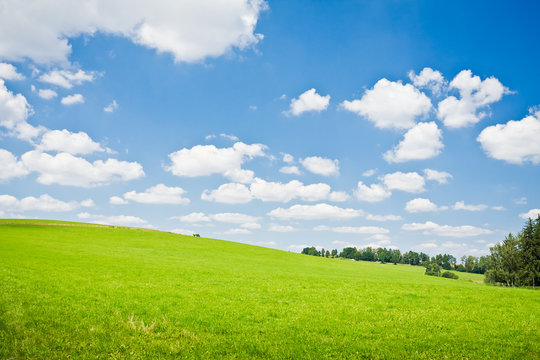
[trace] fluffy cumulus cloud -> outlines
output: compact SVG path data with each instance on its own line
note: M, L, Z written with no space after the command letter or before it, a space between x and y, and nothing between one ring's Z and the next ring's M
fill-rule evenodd
M17 213L20 212L32 211L53 212L66 212L71 211L80 207L87 207L93 205L93 201L89 199L81 202L72 201L70 202L65 202L54 198L47 194L43 194L42 196L36 197L31 196L20 199L10 195L0 195L0 206L3 210Z
M314 156L312 157L308 157L299 160L302 165L309 171L315 174L326 176L335 175L339 175L339 161L321 157Z
M69 2L55 0L46 2L9 1L0 8L0 57L12 60L30 58L38 63L66 62L71 50L68 38L82 34L92 34L99 32L125 37L137 44L162 52L171 54L176 61L193 62L200 61L207 57L218 57L233 48L243 49L257 43L263 36L254 32L260 12L268 6L263 0L233 0L224 2L215 0L183 1L158 0L153 2L120 0L114 2L102 0L95 1Z
M53 155L34 150L26 153L21 156L21 161L28 170L39 173L37 180L39 183L47 185L55 184L84 187L93 187L102 185L117 181L126 181L136 179L145 175L142 166L136 162L132 162L120 161L115 159L97 160L92 163L82 158L64 152Z
M113 205L124 205L129 203L128 201L121 197L117 196L111 196L109 199L109 203Z
M454 96L450 96L438 103L437 116L448 128L458 128L472 125L478 122L488 114L485 110L479 112L480 109L486 109L491 104L500 100L504 94L509 93L508 89L502 85L498 79L490 77L482 81L479 76L473 75L470 70L463 70L450 82L449 89L455 89L459 92L460 100Z
M51 130L44 133L40 143L36 148L37 150L44 151L66 152L72 154L90 154L94 152L100 152L105 151L100 144L95 142L84 132L73 133L65 129L63 130Z
M339 192L331 191L331 187L327 184L321 183L306 185L297 180L293 180L287 183L275 182L270 182L256 177L248 189L246 185L235 183L231 183L223 184L213 191L205 190L200 197L204 200L213 201L223 203L247 203L253 199L257 199L266 202L288 202L294 199L300 199L306 201L315 201L328 200L338 202L344 201L348 199L348 195L343 192Z
M425 191L425 180L422 176L415 172L404 173L402 172L396 172L391 174L387 174L382 177L382 181L389 190L399 190L412 193L419 193Z
M428 180L436 181L440 184L444 184L448 183L448 180L453 178L453 177L450 173L431 169L425 169L423 170L425 178Z
M173 219L177 219L181 221L182 222L192 223L209 222L211 221L210 217L209 217L205 214L201 212L192 212L192 213L182 216L177 216L170 218Z
M319 231L330 231L339 233L360 234L384 234L389 233L389 230L385 228L374 226L367 226L353 227L349 226L337 227L330 227L322 225L323 226L317 226L312 230Z
M300 171L297 166L285 166L281 168L278 170L282 173L289 174L301 175Z
M416 198L411 200L406 203L405 210L410 213L425 212L432 212L436 211L445 210L449 208L445 206L440 207L426 198Z
M387 215L379 215L367 214L366 217L367 220L374 221L395 221L402 220L402 217L398 215L389 214Z
M21 80L25 78L22 74L18 73L16 67L11 64L0 62L0 79L9 80Z
M388 191L383 185L379 184L373 184L369 186L364 185L362 181L358 181L357 189L353 192L356 198L361 201L370 202L377 202L385 200L391 196L391 191Z
M23 177L27 175L29 171L22 162L18 160L12 153L4 149L0 149L0 181L4 181L13 178Z
M526 220L530 218L534 220L537 219L538 216L540 216L540 209L536 208L537 209L532 209L525 213L518 214L521 218Z
M76 85L80 85L86 82L91 82L95 80L96 76L95 72L86 72L80 69L78 71L74 72L67 70L60 70L56 69L51 71L40 76L39 80L46 83L69 89L73 88Z
M445 84L445 80L442 74L438 71L431 69L433 68L425 67L418 75L411 71L408 74L409 78L417 88L426 88L430 89L433 93L437 95L441 93L442 88Z
M128 215L117 215L109 216L98 214L92 214L87 212L83 212L76 215L80 220L86 220L101 224L110 225L130 226L134 226L151 227L146 220L139 217Z
M39 135L43 129L39 127L34 127L27 122L28 117L33 114L33 109L28 103L25 97L21 94L15 94L7 89L5 85L4 80L0 79L0 125L8 130L10 135L17 137L24 140L29 140Z
M320 112L327 109L330 99L330 95L322 96L317 93L315 88L306 91L300 95L297 99L295 98L291 99L290 108L285 114L291 114L297 116L302 114L306 112Z
M280 233L293 232L298 230L294 227L290 225L283 225L275 224L271 224L268 230L274 232L282 232Z
M139 193L135 191L126 192L123 196L123 199L127 201L132 201L145 204L177 204L182 205L189 204L190 200L184 197L186 191L179 187L169 187L163 184L159 184L145 190L145 191Z
M119 106L115 99L110 104L104 107L104 112L109 113L113 113Z
M324 219L333 220L346 220L358 217L363 215L363 211L349 208L343 208L323 203L313 205L301 205L297 204L285 209L283 208L277 208L269 212L268 215L275 218L287 220L320 220Z
M429 235L434 235L446 237L455 237L459 238L464 237L472 237L481 235L485 235L493 233L491 230L486 229L469 225L456 226L444 225L440 225L430 221L423 223L414 223L404 224L402 227L403 230L412 231L423 231L424 234Z
M387 151L383 156L386 161L390 163L395 162L403 162L413 160L420 160L429 159L439 155L444 146L442 142L442 132L437 126L435 122L421 122L416 125L405 133L404 138L400 143L391 150Z
M70 106L72 105L84 103L84 99L83 95L79 94L72 94L74 95L69 95L64 97L61 99L61 103L66 106Z
M198 145L191 148L192 149L185 148L173 153L169 154L171 164L165 168L175 175L185 177L192 177L205 176L215 174L221 174L233 181L245 183L251 182L253 178L253 172L249 170L245 170L241 168L242 164L246 161L255 157L264 156L265 145L259 144L248 145L241 142L237 142L232 147L226 148L218 148L213 145Z
M374 123L376 127L384 129L411 129L416 123L416 119L427 115L432 108L431 100L423 93L410 84L403 84L400 82L393 82L383 78L376 83L373 88L366 91L362 98L351 101L344 101L341 106L347 110L358 114L365 117L370 121Z
M208 201L212 201L220 203L234 204L249 203L253 198L249 188L246 185L237 183L228 183L220 185L217 189L211 190L204 190L201 195L201 199Z
M464 201L459 201L454 204L453 209L456 210L476 211L480 211L484 210L488 208L488 206L484 204L480 204L476 205L467 204L466 205Z
M528 162L535 164L540 164L540 124L540 112L536 112L534 115L532 114L519 121L509 121L505 124L499 124L487 127L481 132L477 138L486 154L492 158L515 164L522 164Z
M38 96L46 100L50 100L57 97L58 96L57 92L51 89L40 89L38 92Z

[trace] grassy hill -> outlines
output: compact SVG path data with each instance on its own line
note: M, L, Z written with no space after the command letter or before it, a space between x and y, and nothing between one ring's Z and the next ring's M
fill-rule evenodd
M475 275L464 281L425 276L421 267L340 260L314 257L231 242L136 229L74 223L3 220L0 224L0 359L127 358L131 359L186 358L292 358L380 358L384 359L421 358L479 359L494 358L523 359L540 357L540 293L534 290L495 287L472 281Z

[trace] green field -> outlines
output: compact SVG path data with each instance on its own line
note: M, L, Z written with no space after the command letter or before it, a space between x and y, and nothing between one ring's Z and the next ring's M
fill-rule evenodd
M464 280L453 280L422 275L425 268L398 265L320 258L231 242L126 228L94 227L57 223L53 226L26 224L22 221L6 220L0 227L0 359L61 359L98 358L102 359L223 358L297 359L301 358L462 359L540 359L540 292L528 289L494 287L477 282L483 277L475 274L459 274Z

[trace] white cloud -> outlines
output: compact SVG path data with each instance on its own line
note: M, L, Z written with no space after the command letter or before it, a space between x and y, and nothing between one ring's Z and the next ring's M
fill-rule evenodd
M178 204L182 205L189 204L190 200L182 196L187 192L185 190L179 187L169 187L163 184L159 184L145 190L144 192L138 193L135 191L126 192L123 196L125 200L129 200L140 203L147 204Z
M339 175L339 161L320 157L316 156L311 157L307 157L298 161L309 171L315 174L326 176L335 175Z
M402 220L402 217L398 215L394 215L390 214L386 215L379 215L367 214L366 217L367 220L374 221L395 221Z
M406 203L405 210L410 213L425 212L433 212L442 210L446 210L449 208L445 206L440 207L435 204L426 198L416 198L411 200Z
M204 190L201 196L201 200L212 201L222 203L234 204L247 203L251 201L253 197L248 187L242 184L234 183L227 183L219 186L218 189L211 190Z
M206 222L210 222L211 220L207 215L201 212L193 212L189 214L184 216L174 217L173 218L179 220L183 222L194 223Z
M84 103L84 99L83 95L79 94L72 94L74 95L69 95L64 97L61 99L61 103L66 106L69 106L77 104Z
M297 231L297 229L290 225L285 225L271 224L268 230L274 232L281 232L283 233L288 232L292 232Z
M115 99L110 104L105 107L104 108L104 112L111 113L115 111L119 106Z
M84 220L92 220L97 223L108 225L131 226L136 226L151 227L147 222L147 221L135 216L125 215L108 216L99 214L92 214L85 212L77 214L77 218Z
M339 201L344 201L348 199L348 194L341 192L331 192L331 188L328 184L320 183L305 185L297 180L293 180L287 183L275 182L269 182L259 178L255 178L249 188L243 184L233 183L223 184L217 189L209 191L205 190L200 197L204 200L213 201L223 203L247 203L253 199L257 199L266 202L288 202L294 199L300 199L306 201L318 201L322 200Z
M300 171L297 166L285 166L278 170L282 173L289 174L294 174L299 175L301 174Z
M396 172L391 174L387 174L382 177L383 182L389 190L399 190L408 192L413 193L419 193L425 191L425 181L422 176L415 172L404 173L400 172Z
M241 224L257 222L261 219L258 217L240 213L218 213L209 215L212 220L221 222L237 224Z
M367 177L369 177L373 175L377 172L377 169L371 169L364 171L362 174L362 176Z
M113 196L109 198L109 203L115 205L124 205L129 203L129 202L121 197L117 196Z
M402 227L403 230L412 231L423 231L424 234L429 235L434 235L446 237L455 237L459 238L464 237L471 237L494 233L490 230L481 228L473 226L468 225L456 226L444 225L440 225L430 221L423 223L416 223L404 224Z
M48 100L52 99L57 97L58 95L54 90L50 89L41 89L38 91L38 95L42 98Z
M340 191L334 191L330 193L328 197L328 200L334 202L342 202L346 201L350 199L350 197L346 192Z
M248 235L253 233L249 230L244 228L233 228L235 229L230 229L223 232L223 234L228 235Z
M220 133L222 134L219 134L220 137L233 141L237 141L240 139L236 136L231 134Z
M450 174L451 173L438 171L431 169L424 169L423 171L425 176L427 180L431 180L436 181L441 184L445 184L448 183L449 178L450 179L454 177Z
M339 233L362 234L384 234L389 233L389 230L385 228L373 226L367 226L353 227L349 226L337 227L317 226L312 230L319 231L330 231Z
M491 209L497 211L503 211L507 209L502 206L492 206Z
M450 96L443 100L438 104L437 117L441 119L446 126L452 128L458 128L473 125L479 121L488 114L485 112L478 113L478 110L498 101L502 98L503 94L509 93L509 90L500 83L498 79L490 77L482 81L479 76L474 76L470 70L462 70L450 83L450 88L457 89L460 95L460 100L454 96Z
M369 186L364 185L362 181L358 181L357 189L353 192L356 198L361 201L372 202L377 202L382 201L391 196L391 192L386 189L380 184L373 184Z
M320 112L327 109L330 99L330 95L322 96L316 93L316 89L312 88L312 89L306 91L297 98L299 99L293 98L290 103L290 109L284 113L291 114L297 116L303 113L313 111Z
M441 93L442 88L445 84L445 80L442 74L438 71L433 70L432 68L426 67L417 76L412 70L408 74L409 78L417 88L426 88L430 89L433 93L437 95Z
M518 214L521 218L526 220L530 218L534 220L538 219L537 218L540 214L540 209L536 208L537 209L532 209L525 213Z
M116 159L98 160L91 163L84 159L67 153L60 153L54 156L36 151L29 151L21 156L21 159L26 168L39 173L37 180L39 183L47 185L54 184L87 187L93 187L103 185L115 181L126 181L136 179L145 175L141 165L136 162L117 161Z
M499 124L487 127L477 136L477 141L480 142L483 149L489 157L515 164L522 164L526 162L530 162L534 164L540 164L540 124L540 111L535 114L530 115L519 121L509 121L505 124Z
M65 129L63 130L50 130L44 133L40 144L35 148L40 151L49 151L64 152L72 154L90 154L94 152L100 152L105 151L100 144L95 142L84 132L73 133Z
M95 205L94 201L91 199L88 199L81 201L80 204L82 207L94 207Z
M307 201L318 201L328 199L331 189L329 185L321 183L306 185L297 180L293 180L287 183L273 182L268 182L257 177L250 187L252 196L263 201L272 201L287 202L293 199L298 198Z
M228 52L233 48L244 49L257 43L263 36L254 32L260 12L266 9L267 3L261 0L207 1L197 1L193 2L160 0L152 2L136 1L100 1L70 2L22 2L16 1L5 3L0 10L0 52L4 58L11 60L20 60L30 58L38 63L66 63L71 50L68 38L85 34L93 35L97 32L125 37L135 43L155 50L159 53L170 53L177 62L197 62L209 57L216 57Z
M56 69L49 72L40 76L39 80L43 82L69 89L76 85L80 85L85 82L93 82L96 76L94 72L86 72L80 69L76 72L72 72L68 70L60 70Z
M368 89L360 100L346 101L342 102L342 107L347 110L358 114L365 117L370 121L374 123L376 127L384 129L408 129L414 126L417 118L425 116L429 113L432 108L431 102L427 96L410 84L403 84L400 82L393 82L383 78L378 81L372 89Z
M526 205L527 203L527 199L526 197L522 197L518 199L515 199L513 200L515 204L522 205Z
M440 154L441 151L444 146L441 140L442 138L442 132L437 126L435 122L420 122L408 131L401 142L391 150L387 151L383 156L386 161L390 163L395 162L403 162L413 160L422 160L432 158Z
M355 218L363 215L363 211L349 208L342 208L323 203L313 205L294 205L287 209L279 208L273 210L268 213L269 216L281 219L285 219L292 220L290 219L307 220L319 220L323 219L334 220L345 220Z
M37 136L41 133L42 129L41 127L34 127L27 122L28 117L33 114L33 109L28 103L25 97L21 94L15 94L7 89L5 85L4 80L0 79L0 126L4 127L8 130L10 134L24 140L29 140Z
M165 169L175 175L180 176L189 177L206 176L214 174L221 174L233 181L250 182L253 177L253 172L241 168L242 164L247 160L265 155L264 150L267 146L260 144L256 144L248 145L241 142L236 142L233 147L225 148L218 148L213 145L197 145L190 149L185 148L168 155L172 163Z
M283 156L283 162L290 164L294 162L294 157L290 154L284 153Z
M459 201L454 204L453 209L456 210L476 211L481 211L487 209L488 206L484 204L474 205L468 205L463 201Z
M71 211L80 207L84 203L86 206L90 204L89 199L80 203L75 201L65 202L54 198L47 194L43 194L38 198L31 196L20 199L20 200L13 196L9 195L0 195L0 208L5 211L18 212L34 211L51 212L64 212Z
M0 62L0 79L9 80L21 80L25 78L22 74L18 73L16 67L11 64Z
M10 152L4 149L0 149L0 181L4 181L13 178L22 177L26 176L29 172L21 161L18 161L16 157Z

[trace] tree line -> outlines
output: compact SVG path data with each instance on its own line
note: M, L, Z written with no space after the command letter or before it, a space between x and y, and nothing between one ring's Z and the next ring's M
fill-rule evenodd
M337 249L327 250L323 249L319 251L314 247L305 247L301 253L307 255L331 258L339 258L386 263L401 264L406 264L426 267L426 274L430 275L457 278L454 273L442 272L442 270L453 270L472 273L485 274L485 281L496 285L515 286L537 286L540 273L540 214L536 220L529 219L522 231L515 236L511 234L502 242L490 248L490 255L477 257L471 256L462 256L460 265L454 256L449 254L438 254L431 257L427 254L422 252L409 251L404 253L397 249L377 248L368 247L364 248L346 247L339 253Z

